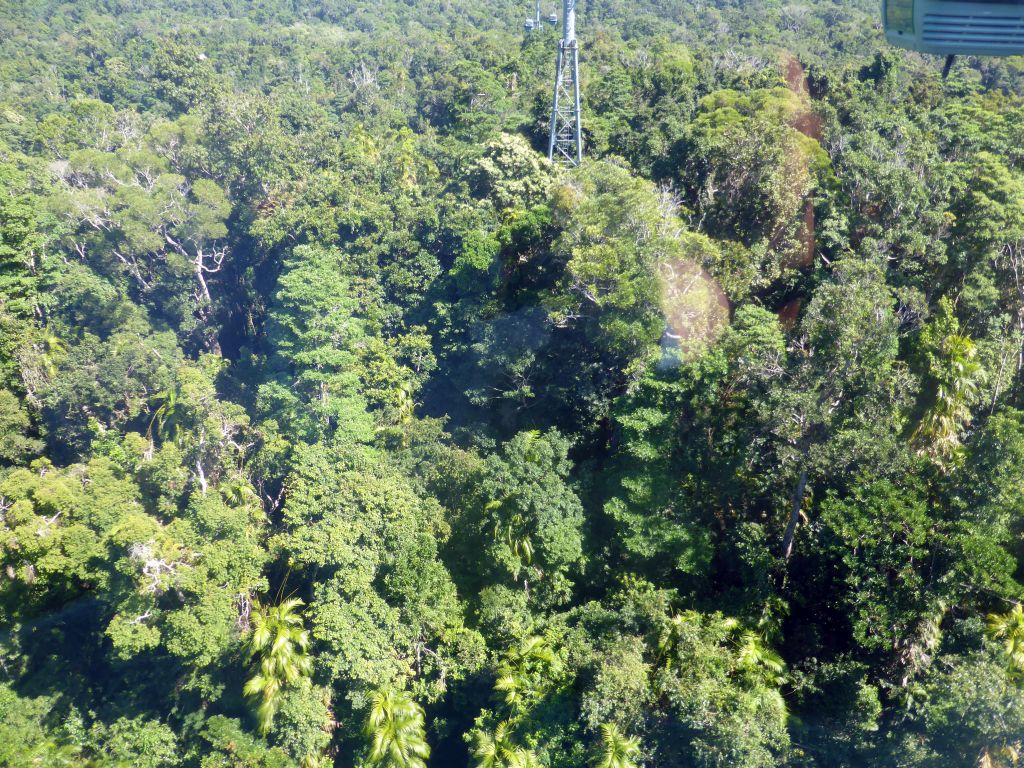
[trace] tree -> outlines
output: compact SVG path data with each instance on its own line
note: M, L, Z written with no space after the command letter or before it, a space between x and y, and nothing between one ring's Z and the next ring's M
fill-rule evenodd
M512 712L521 714L542 697L545 692L558 684L563 662L555 650L549 644L546 639L540 636L533 636L525 639L520 646L511 650L498 667L498 677L495 683L495 690L504 694L504 703Z
M562 337L574 345L580 337L588 339L585 350L565 349L577 371L568 366L562 368L569 384L584 374L590 379L584 386L598 398L605 399L625 383L639 375L662 336L664 328L657 262L683 250L674 235L678 226L673 209L666 210L652 185L611 164L591 163L583 167L574 183L557 187L553 194L553 215L562 230L552 249L565 266L556 288L544 299L554 328L575 331Z
M0 307L22 319L30 318L39 300L39 277L47 271L46 251L51 239L45 230L41 214L43 206L40 199L27 191L32 188L28 179L14 167L5 162L0 164L0 297Z
M638 763L636 761L641 752L639 739L622 733L614 723L606 723L601 726L601 745L596 755L594 764L596 768L637 768Z
M915 627L923 618L941 610L941 596L927 586L936 580L929 570L929 550L935 540L930 535L935 524L918 483L900 487L887 480L859 484L852 496L841 498L833 494L823 502L821 509L822 522L833 538L829 544L844 565L844 579L848 587L844 600L849 609L855 638L866 648L895 649L913 636Z
M222 273L228 252L226 220L232 207L225 191L210 178L190 178L172 171L168 158L156 151L135 147L85 148L70 154L57 207L62 217L65 246L96 271L149 304L155 314L172 320L185 342L205 350L217 349L216 329L212 326L216 295L211 289L210 277Z
M386 454L367 446L296 444L284 482L287 492L282 511L283 525L270 544L289 564L293 578L311 584L313 597L308 614L311 636L319 648L318 669L330 685L372 691L406 680L416 694L431 702L446 694L448 685L479 665L478 636L464 627L460 602L450 576L438 554L438 547L450 533L439 504L419 489ZM348 705L357 708L359 699Z
M0 18L0 766L137 764L151 768L315 768L459 762L498 768L591 766L1005 768L1024 759L1020 604L1024 589L1024 253L1024 57L965 59L943 80L925 58L878 50L878 28L867 1L588 2L582 109L588 156L581 168L553 167L545 158L555 26L515 33L516 2L35 1Z
M488 143L471 173L471 177L475 191L482 196L490 198L498 209L520 208L527 209L545 201L555 174L550 162L534 151L526 140L517 135L503 134L498 138Z
M664 702L659 708L653 741L659 745L658 759L704 766L742 765L750 768L775 766L790 746L786 726L787 707L779 689L782 676L771 669L778 666L778 656L764 654L771 666L760 664L752 668L747 637L740 622L722 615L687 611L662 618L657 668L652 677L653 692Z
M567 482L571 465L568 459L569 444L558 432L521 432L503 446L500 453L489 458L479 489L485 498L481 518L486 538L483 552L489 561L521 584L536 600L550 604L565 600L572 583L570 579L579 568L583 558L582 538L583 512L580 500Z
M505 720L496 726L493 733L478 729L473 734L474 740L472 750L475 768L537 768L541 765L535 753L531 750L515 745L512 736L514 726L512 722Z
M368 759L371 765L383 768L425 768L430 749L426 741L423 711L408 693L391 688L379 690L373 695L365 730L366 735L371 739L371 747Z
M23 462L26 458L39 453L44 447L44 442L32 436L31 423L28 411L13 393L5 389L0 389L0 462L7 464L17 464Z
M252 630L248 640L250 658L259 657L257 671L245 684L244 691L247 696L259 699L257 714L260 730L266 734L272 727L283 688L310 674L312 667L312 660L308 655L310 639L308 631L303 628L303 621L298 609L304 604L300 598L289 598L276 605L254 604L251 613Z
M996 654L982 651L952 657L944 655L926 680L924 705L921 718L929 745L945 764L959 768L969 768L980 765L994 768L1013 765L1023 745L1021 739L1024 729L1024 704L1019 679Z
M962 432L971 422L971 406L975 403L981 371L974 342L959 332L959 325L948 299L943 299L937 318L922 332L921 344L926 359L930 396L923 415L911 438L922 454L928 456L942 468L960 459Z
M1024 606L1018 602L1012 609L1004 614L988 614L988 634L994 639L1003 641L1009 668L1019 674L1024 674Z
M774 87L741 92L729 89L717 90L700 100L697 114L671 155L679 164L675 173L699 231L730 241L730 249L743 254L731 264L724 264L726 282L735 283L736 272L747 278L742 291L761 288L780 275L785 268L804 261L811 232L804 230L809 195L828 166L830 160L814 138L797 130L802 115L810 110L797 89Z
M741 634L737 644L737 661L740 668L759 677L765 681L774 684L778 684L784 681L784 674L785 665L781 656L769 647L761 636L751 630L746 630Z
M895 297L880 267L869 262L847 259L834 263L830 279L818 288L800 323L800 334L794 345L792 380L775 388L756 407L777 466L788 466L793 489L787 500L788 517L780 551L785 562L790 559L806 493L816 474L828 475L840 466L849 474L862 464L891 463L897 450L892 436L902 427L902 407L909 396L910 382L898 363L899 329ZM836 433L844 434L845 440L835 440Z
M479 729L473 734L474 738L472 750L476 768L506 768L510 756L515 752L516 748L511 741L512 724L508 721L501 721L492 732Z
M366 412L367 404L360 391L355 349L364 336L363 323L356 315L357 302L343 273L343 254L336 249L301 245L284 262L268 321L267 338L272 347L267 382L261 385L257 399L262 412L281 423L288 432L300 435L312 443L318 436L340 430L354 440L369 439L372 420Z

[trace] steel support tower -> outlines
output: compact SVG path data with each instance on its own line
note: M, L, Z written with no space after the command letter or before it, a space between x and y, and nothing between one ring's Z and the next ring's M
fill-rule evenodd
M548 156L550 160L571 166L579 166L582 161L582 146L578 46L576 36L576 7L578 0L563 0L563 33L558 50Z

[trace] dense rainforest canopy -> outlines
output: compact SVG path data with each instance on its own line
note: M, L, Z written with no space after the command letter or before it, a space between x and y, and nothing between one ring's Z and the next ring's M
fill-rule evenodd
M578 170L553 166L543 156L557 33L548 24L524 37L528 1L299 0L3 0L0 4L0 766L188 768L562 768L977 767L1017 766L1024 743L1024 59L962 60L943 81L938 61L885 46L874 0L585 0L579 9L586 160Z

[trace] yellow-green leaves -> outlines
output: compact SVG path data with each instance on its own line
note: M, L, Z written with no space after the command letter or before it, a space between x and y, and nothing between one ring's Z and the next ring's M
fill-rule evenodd
M641 751L639 739L624 733L613 723L601 724L601 744L593 764L595 768L637 768Z
M1017 603L1007 612L1003 614L989 614L987 628L989 636L1002 643L1009 667L1015 674L1024 675L1024 607L1021 603Z
M249 656L257 662L257 671L244 685L244 694L258 700L257 713L260 729L265 733L270 731L279 705L279 698L283 687L296 683L300 677L309 675L312 668L312 661L308 654L310 638L298 610L304 604L300 598L289 598L276 605L271 606L255 603L252 608L250 619L252 626L248 642Z
M407 692L386 687L374 693L364 730L370 741L369 764L377 768L425 768L430 749L426 741L423 710Z
M941 468L948 469L962 458L961 442L964 430L970 425L972 418L971 407L976 404L980 382L985 373L977 359L977 351L974 342L960 331L960 324L953 312L952 302L943 298L937 318L924 329L921 336L921 345L926 363L926 374L930 391L920 420L911 437L911 441L921 455L927 456Z

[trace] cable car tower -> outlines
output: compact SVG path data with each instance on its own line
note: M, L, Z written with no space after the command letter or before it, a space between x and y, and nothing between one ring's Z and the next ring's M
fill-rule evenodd
M551 160L574 167L582 163L582 148L578 46L576 36L576 7L578 0L563 0L563 33L558 49L548 156Z

